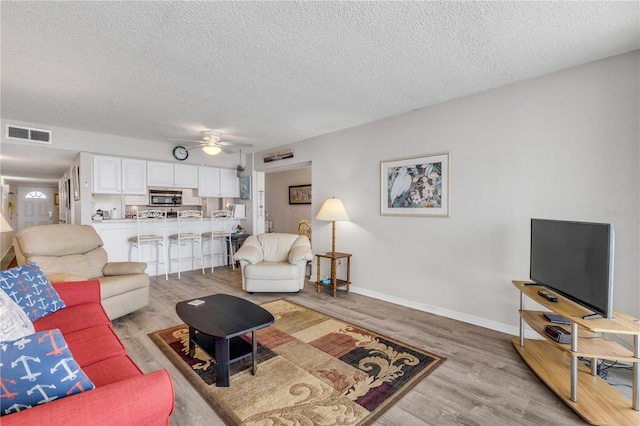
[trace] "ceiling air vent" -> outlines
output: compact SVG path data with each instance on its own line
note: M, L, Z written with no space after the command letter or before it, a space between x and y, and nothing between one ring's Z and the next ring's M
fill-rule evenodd
M47 130L36 129L20 127L8 125L7 126L6 138L10 139L28 141L40 143L50 144L52 143L51 136L51 131Z

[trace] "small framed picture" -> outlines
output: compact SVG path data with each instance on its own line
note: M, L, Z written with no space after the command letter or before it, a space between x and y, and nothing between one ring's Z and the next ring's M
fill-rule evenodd
M381 215L418 216L449 216L450 204L450 153L446 152L419 157L402 159L381 162Z
M310 184L306 185L289 186L289 204L311 204L311 185Z

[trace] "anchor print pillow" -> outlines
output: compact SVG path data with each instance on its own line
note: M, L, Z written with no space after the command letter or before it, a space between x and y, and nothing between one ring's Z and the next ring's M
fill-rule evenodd
M25 265L16 267L0 272L0 288L15 302L25 311L31 321L34 322L66 306L47 278L35 262Z
M0 412L2 416L33 407L78 393L93 390L95 386L73 358L61 333L57 328L33 334L11 341L0 341L0 391L3 395L0 399Z

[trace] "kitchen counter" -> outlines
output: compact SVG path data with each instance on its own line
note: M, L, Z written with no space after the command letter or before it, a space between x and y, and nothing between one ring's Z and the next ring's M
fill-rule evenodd
M134 219L110 219L96 220L92 220L92 224L97 224L120 223L136 223L138 219L132 218ZM167 223L177 223L177 218L166 218ZM234 220L246 220L246 217L238 217L236 218L231 218ZM212 219L208 217L203 219L203 227L207 221Z
M129 238L137 236L137 219L105 219L101 221L92 221L91 225L95 228L103 241L110 262L127 261L137 261L137 250L130 250ZM177 233L178 223L178 218L167 218L165 229L165 239L169 236ZM140 257L140 262L155 259L155 249L148 245L143 247ZM210 251L210 240L203 240L204 268L211 268L212 257L207 255ZM181 271L191 270L192 264L190 260L182 260L179 265ZM186 244L181 248L187 252L182 254L185 259L192 256L192 244ZM172 247L175 253L171 253L169 242L165 240L166 257L177 257L176 248ZM202 222L202 233L211 230L210 218L204 218ZM171 263L171 273L177 273L178 262L174 259ZM150 275L155 275L157 271L154 264L145 271ZM164 265L160 265L158 275L164 275ZM232 218L238 224L246 218ZM221 265L221 259L216 258L217 266ZM199 269L199 259L195 263L195 267Z

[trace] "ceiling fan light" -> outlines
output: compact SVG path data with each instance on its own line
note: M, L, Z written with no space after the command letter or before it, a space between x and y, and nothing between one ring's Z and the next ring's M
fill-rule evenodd
M220 153L221 152L221 148L216 146L204 146L202 149L206 154L211 155L216 155Z

